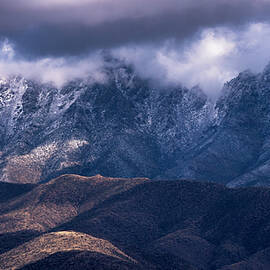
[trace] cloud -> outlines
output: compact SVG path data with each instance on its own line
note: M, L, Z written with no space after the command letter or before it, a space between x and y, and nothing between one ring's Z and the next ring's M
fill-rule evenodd
M270 39L270 24L266 23L251 23L239 28L232 28L227 26L204 28L197 34L184 42L179 42L178 38L171 38L155 44L151 43L147 43L131 45L123 45L109 50L113 56L132 65L140 76L153 81L158 85L166 89L180 84L189 88L198 85L212 98L216 98L219 94L224 83L236 76L243 70L250 69L255 73L261 72L270 60L270 53L269 49ZM85 78L91 76L93 80L101 82L107 81L104 72L104 59L100 51L96 51L86 55L73 57L74 56L55 56L34 58L29 60L19 57L16 50L16 46L6 39L4 39L0 48L0 76L6 76L19 74L27 78L34 79L38 79L44 82L53 82L56 86L60 87L68 81L78 78Z
M16 54L12 45L8 40L4 40L0 46L0 78L6 78L10 76L21 76L27 79L32 79L37 80L43 83L53 83L57 87L62 87L67 82L76 79L87 79L91 82L105 82L106 80L105 74L103 71L103 67L104 63L101 55L97 53L90 55L81 59L69 57L70 58L58 57L50 58L48 57L30 61L16 58Z
M13 59L13 58L15 54L14 48L13 47L9 42L7 39L4 39L1 43L0 52L0 56L4 59L9 60Z
M230 80L246 69L250 69L252 72L257 73L261 72L270 60L270 53L269 49L270 39L270 24L260 23L252 23L236 31L226 27L220 27L204 29L197 38L192 41L180 44L173 39L165 42L162 47L144 46L134 46L118 48L114 50L114 55L134 65L139 74L147 78L152 78L161 85L163 84L177 85L181 84L190 88L196 85L200 85L203 90L212 98L216 98L219 94L224 83Z
M86 53L90 50L119 47L125 45L155 43L161 43L166 39L173 39L183 40L191 37L202 29L220 26L230 25L234 27L250 22L269 20L270 0L202 0L198 1L192 0L95 0L51 0L47 1L25 0L10 0L0 2L0 36L5 36L15 43L19 52L24 55L28 54L29 57L78 55Z

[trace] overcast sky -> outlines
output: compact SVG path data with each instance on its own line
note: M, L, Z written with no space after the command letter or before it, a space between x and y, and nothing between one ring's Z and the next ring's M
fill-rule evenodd
M270 59L270 28L269 24L270 14L270 0L135 0L48 0L44 1L30 0L2 0L0 4L0 38L1 42L0 69L0 74L16 72L24 67L26 74L34 76L30 65L35 65L36 73L43 73L43 80L54 80L59 86L64 81L75 76L84 76L89 72L98 71L102 64L97 52L103 49L109 49L116 55L135 65L138 72L142 74L165 82L182 83L189 87L200 84L206 92L214 95L219 92L222 84L244 69L250 68L258 73ZM74 73L70 66L71 60L74 67Z

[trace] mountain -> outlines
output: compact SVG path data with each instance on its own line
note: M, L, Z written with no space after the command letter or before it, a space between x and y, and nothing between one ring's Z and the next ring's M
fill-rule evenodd
M0 144L1 158L1 181L26 183L43 181L64 173L78 173L86 175L99 174L115 177L148 177L153 178L163 174L168 167L173 166L176 156L184 155L195 141L201 136L202 131L210 124L213 107L199 88L187 89L182 87L169 89L157 89L148 82L135 75L131 68L119 63L106 69L107 77L106 83L93 83L91 78L84 80L77 80L69 83L60 89L56 89L49 85L44 85L17 77L2 81L0 85L0 132L2 139Z
M109 178L99 175L91 177L84 177L76 175L64 175L45 183L37 185L16 195L8 200L0 203L0 269L151 269L185 269L218 270L269 269L270 231L269 215L270 211L270 189L255 187L230 189L218 184L183 180L181 181L151 180L143 178L130 179L120 178ZM20 187L25 186L20 184L5 184Z
M218 115L216 125L211 128L215 128L214 134L208 138L207 143L201 147L197 152L192 152L192 157L182 164L182 167L189 171L184 175L197 179L201 178L219 182L226 184L231 187L239 186L262 185L269 186L269 121L270 119L269 108L270 86L269 81L270 66L261 74L255 75L248 71L242 73L224 86L223 93L217 102L215 106ZM175 174L181 173L181 167L176 169Z
M248 71L243 72L236 78L225 84L221 97L215 102L211 101L198 86L190 89L180 86L157 86L155 82L141 78L131 67L120 61L108 59L104 71L106 78L104 82L96 82L91 78L75 80L58 89L49 84L43 84L16 76L0 80L0 161L1 181L17 183L34 183L43 182L66 173L75 173L87 176L98 174L113 177L147 177L153 179L189 179L222 183L231 187L242 186L268 186L270 182L269 121L270 66L266 67L263 73L255 75Z

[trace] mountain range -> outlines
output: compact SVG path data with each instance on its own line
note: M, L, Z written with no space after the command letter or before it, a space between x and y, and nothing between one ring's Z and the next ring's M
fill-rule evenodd
M114 59L107 60L104 70L106 82L96 82L90 77L71 81L59 88L47 83L42 83L17 76L0 79L0 173L1 181L16 183L39 183L67 173L74 173L87 176L98 174L111 177L145 177L153 179L186 179L222 183L230 187L249 186L269 186L270 164L270 109L269 105L270 93L270 64L261 74L254 74L249 71L242 72L236 78L225 84L220 97L214 102L197 86L190 89L180 86L161 86L136 74L133 67Z
M91 77L71 81L58 88L49 83L42 83L16 76L0 79L0 194L0 270L14 269L33 270L66 269L77 270L81 269L190 270L268 270L270 266L270 115L270 64L258 75L246 70L225 85L218 100L212 100L197 86L190 89L173 85L159 85L138 75L132 67L118 60L109 58L104 68L104 81L98 82Z

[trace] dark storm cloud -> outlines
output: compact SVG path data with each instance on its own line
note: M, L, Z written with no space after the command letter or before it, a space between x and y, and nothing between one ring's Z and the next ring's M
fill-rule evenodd
M28 56L61 55L76 55L84 53L90 50L116 47L127 44L154 43L170 38L181 39L189 38L195 33L203 28L224 25L238 26L247 22L268 20L270 12L270 0L203 0L199 1L173 0L129 0L79 0L75 1L67 0L52 0L44 1L24 0L10 0L0 2L0 37L6 37L16 45L18 51Z

